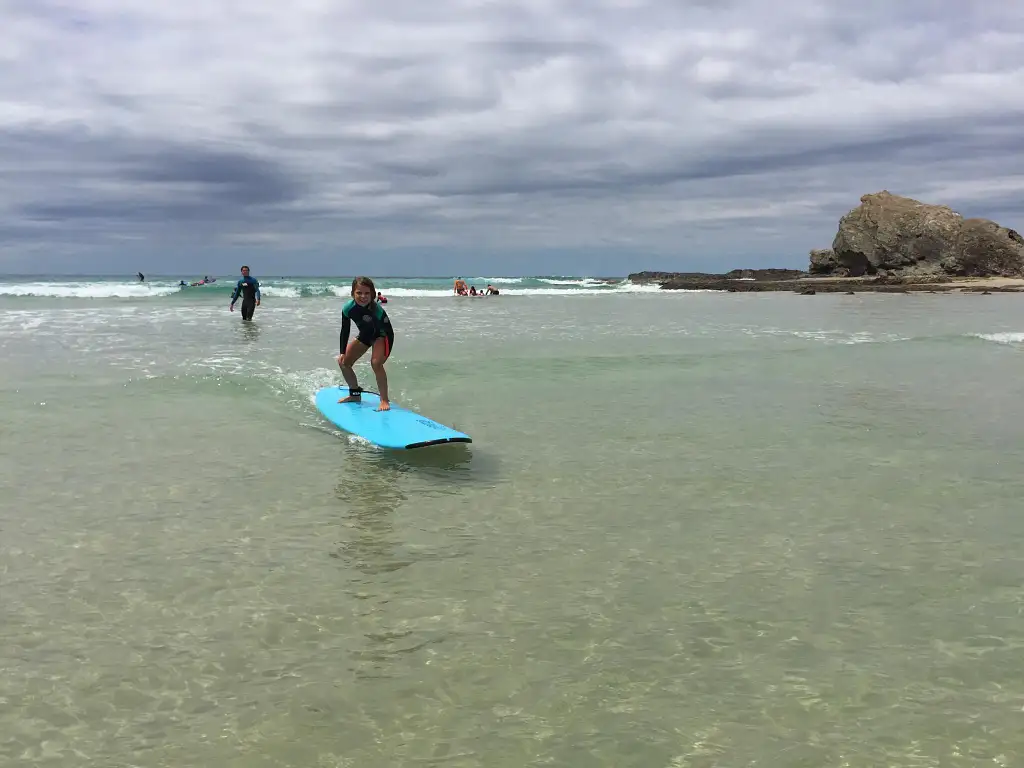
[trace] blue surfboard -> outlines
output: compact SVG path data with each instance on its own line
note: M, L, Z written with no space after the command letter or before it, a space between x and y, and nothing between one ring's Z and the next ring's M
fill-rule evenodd
M390 411L378 412L379 395L364 390L360 403L338 403L338 400L348 395L348 387L329 387L316 392L315 404L322 415L342 430L357 435L380 447L392 449L409 449L456 442L469 443L473 440L467 435L416 413L392 404Z

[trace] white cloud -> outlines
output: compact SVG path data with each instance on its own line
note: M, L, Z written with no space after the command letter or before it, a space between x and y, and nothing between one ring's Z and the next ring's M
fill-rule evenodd
M94 260L97 268L140 260L135 238L208 255L241 242L283 265L296 248L427 246L473 249L547 250L621 247L688 258L695 253L801 262L808 248L827 245L841 216L863 193L883 188L967 208L968 216L1004 210L1021 199L1024 72L1024 7L1018 4L846 3L801 0L775 5L746 0L682 3L598 0L505 4L462 1L361 3L303 0L289 4L153 0L0 0L0 271L31 253L34 267L50 258Z

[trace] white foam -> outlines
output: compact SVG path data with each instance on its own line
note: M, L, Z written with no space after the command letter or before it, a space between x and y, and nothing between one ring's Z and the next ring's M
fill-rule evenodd
M192 289L184 290L176 282L151 283L81 280L83 281L0 283L0 296L98 299L113 298L154 298L182 293L187 297L206 295L207 289L198 294ZM487 278L470 281L470 284L498 284L502 296L597 296L609 294L659 293L662 289L656 284L634 284L627 280L611 283L591 278L537 278L544 286L521 287L526 278ZM350 295L350 286L343 284L288 281L283 284L261 284L261 293L278 300L293 300L321 296L348 299ZM378 288L385 296L427 298L451 298L454 294L449 286L423 287L389 286L386 279L378 282ZM703 291L679 291L676 293L708 292Z
M784 329L772 327L762 327L758 328L741 328L741 332L754 337L766 336L785 337L794 337L807 340L818 341L828 344L840 344L849 345L906 341L911 337L902 336L895 334L885 334L877 335L867 332L851 332L847 331L822 329L814 330L804 330Z
M300 298L300 292L297 288L281 286L269 286L261 285L260 288L261 295L270 296L280 298Z
M997 333L990 333L986 334L982 333L972 334L972 336L988 341L1005 344L1011 344L1024 343L1024 332L999 332Z
M560 288L554 287L548 288L502 289L500 295L551 295L568 297L573 296L591 296L615 294L662 293L668 294L670 292L663 292L660 286L655 284L644 284L620 283L620 284L603 288L586 287L574 288ZM690 292L688 291L681 291L677 293Z
M9 332L27 332L42 328L47 319L46 313L36 310L7 310L0 313L0 333Z
M539 281L552 285L591 287L606 284L602 281L591 279L593 278L573 279L564 279L542 278L538 278Z
M655 293L662 292L659 285L640 285L625 283L602 288L585 287L575 288L543 287L523 288L500 288L500 295L491 299L507 296L593 296L615 294ZM378 289L387 297L455 298L451 289L394 288L378 285ZM348 294L346 289L337 289L336 294L347 298Z
M894 334L884 334L881 336L875 336L869 333L860 332L862 333L855 333L847 338L839 342L850 345L854 344L871 343L881 343L909 341L911 337Z
M52 283L47 282L25 283L0 283L0 295L30 297L79 298L141 298L172 295L179 291L180 287L176 285L141 283L87 282L83 281Z

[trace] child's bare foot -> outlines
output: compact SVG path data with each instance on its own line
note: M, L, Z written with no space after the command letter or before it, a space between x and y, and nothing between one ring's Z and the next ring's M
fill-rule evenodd
M388 411L391 407L389 401L381 399L377 411Z

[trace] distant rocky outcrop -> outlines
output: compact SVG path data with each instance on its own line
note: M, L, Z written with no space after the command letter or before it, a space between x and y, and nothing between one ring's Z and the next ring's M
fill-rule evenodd
M860 197L861 204L842 217L831 248L811 250L808 271L788 269L735 269L725 273L638 272L628 276L635 283L656 283L668 290L717 290L735 292L791 291L807 295L841 292L906 292L911 291L1024 292L1024 239L1017 232L986 219L965 219L947 206L929 204L883 191ZM1005 283L980 286L976 278L991 278L988 283ZM999 281L995 278L1018 278Z
M953 289L953 277L931 275L912 280L897 276L877 276L869 278L845 278L811 277L800 271L797 275L775 279L757 279L731 278L721 274L685 273L671 274L659 282L663 290L710 290L743 293L791 291L807 295L818 293L880 292L901 293L911 290L945 291Z
M913 278L937 275L967 277L1024 276L1024 239L1016 232L986 219L965 219L947 206L922 203L917 200L883 191L860 197L861 204L842 217L831 249L810 251L810 274L835 277L842 276L886 275Z
M652 283L665 283L671 281L695 281L699 282L731 280L754 281L772 281L794 279L807 276L806 272L802 270L777 268L765 269L735 269L725 273L679 272L664 272L648 271L630 274L627 279L637 284Z

